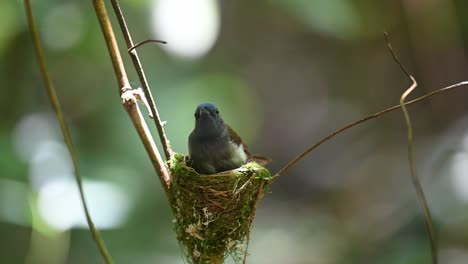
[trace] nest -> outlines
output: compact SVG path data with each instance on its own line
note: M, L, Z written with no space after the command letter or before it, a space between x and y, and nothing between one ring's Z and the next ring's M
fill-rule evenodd
M188 262L197 264L212 263L222 263L227 256L231 255L236 262L240 261L244 251L244 244L248 236L256 206L272 179L268 170L254 162L248 163L237 169L212 175L202 175L186 165L186 157L180 154L175 154L169 163L173 179L170 190L174 199L175 229L177 237L183 248Z

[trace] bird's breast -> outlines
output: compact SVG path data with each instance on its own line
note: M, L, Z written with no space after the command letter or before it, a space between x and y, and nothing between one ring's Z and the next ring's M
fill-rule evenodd
M198 171L202 173L212 174L213 173L234 169L239 167L246 163L247 157L243 145L235 143L228 138L212 138L209 140L199 140L192 138L189 142L189 154L193 163L193 167Z
M246 163L247 159L247 156L244 149L243 145L241 144L238 145L231 141L230 143L229 141L230 154L232 162L236 164L241 164L238 166L240 166Z

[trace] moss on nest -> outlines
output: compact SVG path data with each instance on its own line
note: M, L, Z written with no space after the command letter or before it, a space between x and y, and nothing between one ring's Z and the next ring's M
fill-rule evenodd
M170 189L174 199L175 223L175 229L178 239L184 248L188 263L221 263L229 253L236 261L240 261L243 251L243 245L250 228L251 221L257 202L263 194L265 189L271 181L271 176L268 170L254 162L250 162L235 170L209 175L202 175L186 165L185 155L175 154L169 162L169 166L173 177Z

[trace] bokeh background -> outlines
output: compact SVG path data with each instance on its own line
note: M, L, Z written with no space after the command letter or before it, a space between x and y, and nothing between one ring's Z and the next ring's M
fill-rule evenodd
M149 44L138 49L163 119L168 121L167 132L175 151L187 153L187 138L193 126L193 111L200 102L210 101L217 104L226 122L236 129L255 153L271 156L274 161L269 167L274 173L302 151L335 129L364 116L396 104L409 83L387 51L383 31L388 31L395 49L420 84L413 96L417 96L453 83L468 79L468 2L464 0L406 0L392 1L356 0L303 0L225 1L203 0L122 0L121 4L135 41L156 38L168 41L168 45ZM249 263L384 264L414 264L430 262L430 252L422 211L411 183L406 150L406 130L401 112L394 112L348 131L319 148L278 180L260 204L253 229ZM120 104L116 82L91 1L72 1L47 0L32 2L50 69L74 137L85 182L85 191L92 215L117 263L184 263L173 229L172 217L159 182L128 117ZM23 2L18 0L0 0L0 263L103 263L86 226L73 177L71 163L45 92L26 25ZM434 218L440 252L440 264L468 264L468 88L461 88L410 107L414 124L417 165ZM139 85L129 59L125 57L128 72L135 88ZM116 33L125 53L122 37L116 26Z

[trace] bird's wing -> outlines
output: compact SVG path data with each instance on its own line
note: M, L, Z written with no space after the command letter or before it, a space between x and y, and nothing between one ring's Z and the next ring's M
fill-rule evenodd
M243 142L241 138L230 126L226 124L230 137L231 141L238 145L242 144L245 154L246 152L247 160L252 160L256 162L261 165L265 165L272 161L272 159L268 157L259 156L251 154L251 153L248 146L245 142Z
M244 149L248 149L248 146L244 143L240 137L230 126L226 124L227 129L230 136L231 141L238 145L242 144L244 147Z

